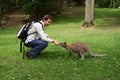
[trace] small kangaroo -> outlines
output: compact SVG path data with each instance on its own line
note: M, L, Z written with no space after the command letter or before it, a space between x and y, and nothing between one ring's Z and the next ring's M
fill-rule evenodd
M71 57L72 53L73 52L78 53L78 58L76 59L84 59L85 57L84 58L85 54L85 53L89 53L90 57L95 58L102 56L104 56L104 54L99 55L97 54L93 54L92 52L86 43L81 42L77 42L72 44L68 44L65 42L61 43L59 43L59 46L61 46L65 48L70 52L69 54Z

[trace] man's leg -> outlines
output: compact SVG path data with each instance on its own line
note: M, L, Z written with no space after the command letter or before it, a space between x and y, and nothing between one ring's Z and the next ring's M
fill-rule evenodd
M43 50L48 46L48 42L43 41L39 39L40 40L34 40L28 43L27 45L30 47L32 47L29 52L29 54L33 56L34 57L35 57Z

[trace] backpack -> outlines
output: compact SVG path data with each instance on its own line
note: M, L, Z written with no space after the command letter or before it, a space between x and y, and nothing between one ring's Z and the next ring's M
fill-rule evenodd
M17 34L17 38L22 39L20 40L25 40L27 38L28 34L27 33L31 26L34 22L33 20L33 22L29 22L22 26L18 32Z
M36 32L29 34L28 33L29 30L35 22L33 21L31 22L29 22L22 26L17 33L17 38L21 40L20 43L20 52L23 52L23 58L24 60L25 50L25 46L28 47L25 45L25 41L28 35L34 34ZM40 22L38 22L42 25L42 29L43 28L43 24Z

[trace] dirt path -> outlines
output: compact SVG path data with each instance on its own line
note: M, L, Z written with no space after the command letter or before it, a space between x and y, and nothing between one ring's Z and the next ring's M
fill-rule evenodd
M1 25L0 28L5 28L5 27L17 25L22 23L22 21L26 19L25 15L21 14L9 14L11 15L6 15L3 19L1 23L2 23L2 27Z

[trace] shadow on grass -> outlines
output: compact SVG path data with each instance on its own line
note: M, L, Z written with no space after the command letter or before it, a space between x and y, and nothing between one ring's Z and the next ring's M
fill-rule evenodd
M98 20L100 19L96 20L95 24L96 22L95 26L97 26L97 28L102 29L106 29L104 30L109 29L111 29L120 28L120 18L103 18L102 20Z
M72 55L70 57L68 52L61 51L63 52L57 51L44 51L46 52L42 52L38 57L38 59L47 59L54 60L58 59L65 60L72 60L70 59L74 60L78 60L78 54L76 53L72 53ZM85 55L85 59L92 59L89 55Z
M38 57L38 58L51 59L62 59L66 58L67 54L68 56L67 52L55 51L45 51L41 52L39 56Z
M114 29L119 29L120 27L120 25L104 25L100 26L98 24L96 28L103 30Z
M84 20L84 16L73 14L75 15L71 14L67 15L63 14L65 15L61 15L55 16L55 17L53 21L53 23L68 23L72 22L76 23L80 22Z

